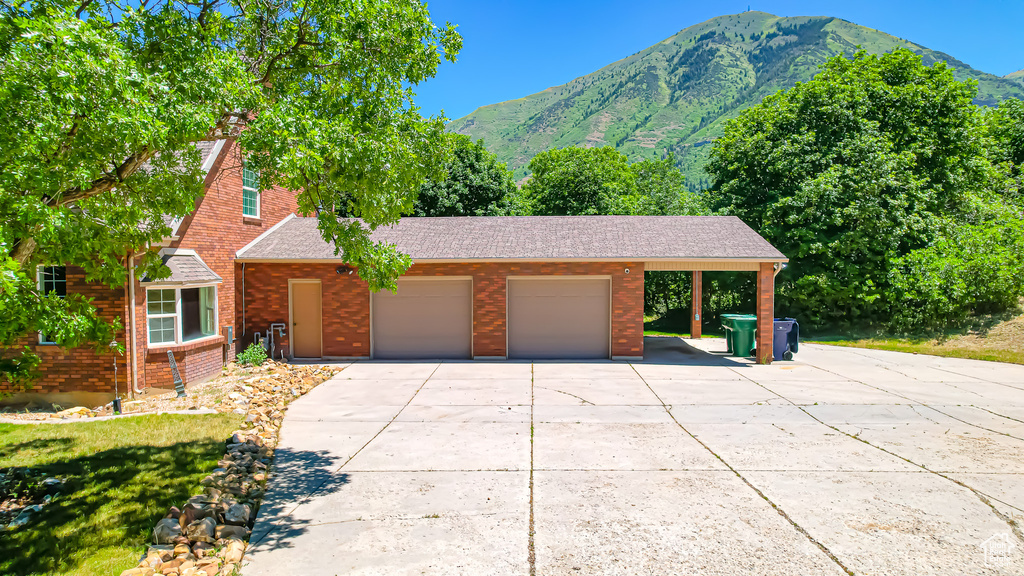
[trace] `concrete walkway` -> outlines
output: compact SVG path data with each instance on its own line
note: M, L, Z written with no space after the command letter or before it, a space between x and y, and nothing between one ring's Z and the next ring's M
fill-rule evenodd
M585 575L686 574L836 574L897 575L1024 574L1024 366L822 346L803 345L797 361L761 366L720 355L724 341L649 338L644 363L495 362L359 362L291 405L285 421L270 491L258 518L243 574L252 576L290 574Z

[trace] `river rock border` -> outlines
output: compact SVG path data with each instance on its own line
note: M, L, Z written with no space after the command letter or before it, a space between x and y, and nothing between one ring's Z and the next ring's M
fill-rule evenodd
M157 574L184 576L230 576L238 573L251 529L264 494L268 470L272 465L279 429L288 403L335 375L341 369L330 366L300 366L267 361L261 366L252 368L246 378L238 380L229 398L237 407L233 411L245 417L242 426L228 439L225 452L216 469L202 480L203 492L193 496L181 507L172 507L154 527L151 544L137 567L122 571L121 576L153 576Z

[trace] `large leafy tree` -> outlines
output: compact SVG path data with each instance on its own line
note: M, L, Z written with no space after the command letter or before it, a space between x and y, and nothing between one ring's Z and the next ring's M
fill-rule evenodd
M512 174L503 163L498 161L496 155L487 150L482 139L475 142L468 136L457 134L450 134L452 154L445 167L443 176L427 179L423 184L416 200L415 216L485 216L499 214L507 197L515 191L516 187Z
M707 169L715 182L710 196L714 209L740 216L791 258L791 266L780 278L780 305L789 313L799 314L812 325L884 319L894 304L886 298L897 259L931 244L955 223L974 223L983 217L990 171L978 109L973 105L974 82L958 82L944 62L925 67L917 55L902 49L880 56L860 52L850 58L840 56L829 60L812 80L767 98L729 124L714 146Z
M424 118L413 103L415 85L434 75L441 58L454 59L462 42L452 26L436 27L419 0L34 0L23 2L0 0L0 285L0 343L10 343L28 331L44 330L63 345L109 341L111 330L82 298L45 298L37 292L34 281L36 265L67 262L84 268L89 279L120 287L126 281L125 253L168 235L165 218L187 215L202 192L197 140L237 139L249 164L261 172L260 184L297 190L299 209L319 216L320 230L374 287L387 287L410 264L407 257L369 240L368 229L393 222L410 210L420 183L443 165L443 118ZM14 373L32 362L24 356L0 368ZM160 272L152 253L140 261L145 273ZM341 205L363 223L336 218Z
M685 190L683 175L676 167L673 155L661 160L644 160L630 164L627 156L610 147L592 148L573 148L547 150L538 154L530 162L532 175L521 191L521 197L510 203L515 206L517 200L528 212L539 215L597 215L620 214L645 215L698 214L705 212L702 198Z

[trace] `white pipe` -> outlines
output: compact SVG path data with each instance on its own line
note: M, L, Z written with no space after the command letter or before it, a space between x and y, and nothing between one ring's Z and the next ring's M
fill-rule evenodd
M131 373L132 389L135 394L142 394L142 390L138 389L138 373L137 368L138 364L136 332L135 305L136 307L134 267L135 255L133 251L130 259L129 272L129 283L130 305L129 312L131 327L130 326L131 341L132 375Z

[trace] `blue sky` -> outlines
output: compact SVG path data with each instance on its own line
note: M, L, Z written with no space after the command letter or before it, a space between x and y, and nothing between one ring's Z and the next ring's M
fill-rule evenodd
M1024 0L980 1L965 0L816 2L792 0L752 1L624 0L427 0L434 22L457 24L465 42L456 64L445 63L435 78L417 87L417 103L427 115L443 110L449 119L461 117L484 105L525 96L579 77L652 45L689 26L720 15L738 13L750 8L782 16L819 15L833 16L892 34L949 54L982 71L1002 75L1024 68L1024 40L1020 34L1024 20Z

